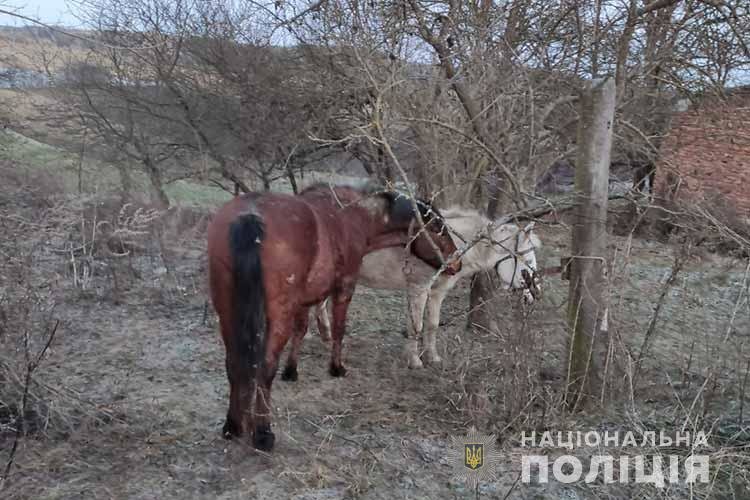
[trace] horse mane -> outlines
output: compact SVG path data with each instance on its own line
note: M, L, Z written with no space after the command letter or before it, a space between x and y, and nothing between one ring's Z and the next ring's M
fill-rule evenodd
M527 232L527 236L531 242L532 246L536 249L541 248L542 244L541 241L536 233L532 232L529 235Z
M412 199L407 194L392 190L380 192L390 202L390 215L393 220L409 221L414 218L414 208L415 202L418 210L423 221L437 220L444 224L445 219L442 213L427 199L417 197Z
M385 188L381 183L372 179L365 179L361 181L335 184L319 181L312 184L301 190L298 194L303 195L308 193L329 191L342 188L356 191L364 195L376 195L388 202L389 211L392 218L396 220L410 220L413 216L413 205L412 200L407 194L394 190ZM415 198L416 204L423 219L430 219L434 217L444 221L444 215L428 200L421 198Z
M336 183L336 184L323 181L318 181L313 183L301 190L298 194L301 195L314 191L333 190L341 188L354 190L366 194L371 194L385 190L379 183L371 179L366 179L359 181L352 181L344 183Z
M463 217L470 218L480 218L485 223L489 223L490 219L486 216L480 213L478 210L459 206L457 205L451 205L451 206L444 208L442 212L445 217L452 218L459 218Z

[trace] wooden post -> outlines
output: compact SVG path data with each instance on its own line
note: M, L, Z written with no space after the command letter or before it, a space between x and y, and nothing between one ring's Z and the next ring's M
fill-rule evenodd
M606 332L602 328L606 323L607 296L606 277L606 225L610 155L615 104L615 82L610 78L590 81L580 94L580 117L577 140L577 158L575 178L575 190L578 196L577 203L573 213L572 256L569 263L570 281L568 308L569 342L567 380L565 399L568 408L573 410L580 404L592 399L598 400L602 394L602 376L599 371L603 365L603 347L607 346Z

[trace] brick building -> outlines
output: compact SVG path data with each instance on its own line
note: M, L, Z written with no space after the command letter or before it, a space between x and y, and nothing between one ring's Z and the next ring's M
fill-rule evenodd
M666 200L703 202L713 206L717 204L731 207L743 219L750 219L750 86L731 90L725 100L705 99L699 103L673 115L670 127L661 145L655 184L656 195Z

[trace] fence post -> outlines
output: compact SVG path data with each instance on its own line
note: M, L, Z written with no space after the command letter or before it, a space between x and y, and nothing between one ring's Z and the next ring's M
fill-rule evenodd
M568 408L572 410L589 399L601 397L603 379L600 370L604 361L602 351L606 352L606 330L602 332L602 326L606 325L607 289L605 278L607 239L606 222L607 212L610 156L615 105L615 83L612 78L591 80L580 93L580 116L577 139L577 157L575 177L576 205L573 212L572 257L569 263L570 279L568 309L569 342L567 380L565 399Z

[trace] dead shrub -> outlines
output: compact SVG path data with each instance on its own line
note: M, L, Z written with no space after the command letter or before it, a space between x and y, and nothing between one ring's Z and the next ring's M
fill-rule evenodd
M142 257L159 256L161 247L158 230L162 212L132 203L122 203L114 197L88 196L73 199L67 198L57 202L52 208L46 211L45 216L50 235L49 244L51 253L58 256L58 267L62 264L61 274L70 280L74 288L84 295L98 294L102 289L118 303L122 292L128 290L133 282L140 281L150 262L144 264Z
M85 422L111 419L80 396L59 385L57 380L51 380L45 364L49 357L54 357L58 338L66 333L66 324L58 317L57 306L69 293L69 282L53 270L59 267L60 257L54 245L63 245L69 241L71 221L75 220L76 212L69 209L68 202L51 200L52 208L44 210L12 202L15 193L22 199L27 191L24 187L5 191L4 199L12 203L0 204L0 230L4 236L0 241L0 451L0 488L11 477L14 462L21 440L31 438L63 437L82 427Z
M52 403L57 397L44 382L40 374L44 371L43 364L57 333L60 323L54 318L55 303L52 280L40 268L40 256L46 234L39 230L45 225L42 221L30 219L9 212L0 207L0 226L7 237L0 242L0 448L8 451L1 471L3 480L7 479L11 471L19 441L24 436L48 432L52 429L63 432L70 429L70 420L60 406Z

